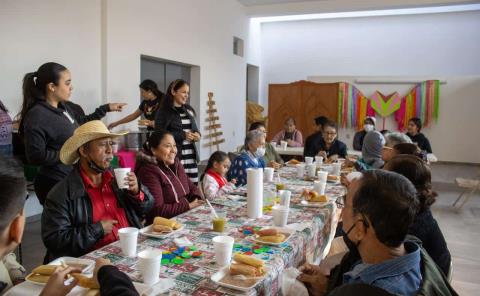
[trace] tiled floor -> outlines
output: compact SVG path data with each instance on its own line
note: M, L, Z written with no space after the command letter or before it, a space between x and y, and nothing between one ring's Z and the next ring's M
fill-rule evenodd
M460 211L453 209L451 205L460 192L453 185L445 184L435 184L434 188L439 194L438 200L432 207L435 216L438 221L445 236L450 250L452 254L454 267L453 272L453 279L452 283L459 295L478 295L480 290L480 283L479 279L480 271L480 256L478 256L478 247L480 244L480 197L478 194L472 198L468 204ZM26 226L22 247L23 253L23 262L28 271L42 263L45 253L45 249L40 237L40 222L37 218L37 221L28 223Z

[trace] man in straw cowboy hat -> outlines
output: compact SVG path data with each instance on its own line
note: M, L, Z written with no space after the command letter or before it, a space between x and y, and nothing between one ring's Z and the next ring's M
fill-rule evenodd
M47 250L46 262L62 256L70 256L77 257L118 240L118 229L129 226L141 228L143 216L153 206L153 198L146 187L141 186L133 172L128 173L124 185L128 184L128 189L120 189L110 169L110 163L113 158L112 150L113 138L121 136L127 133L112 134L100 120L88 122L77 128L72 136L63 145L60 152L60 160L65 164L69 165L76 164L70 174L50 191L45 202L42 218L42 238Z

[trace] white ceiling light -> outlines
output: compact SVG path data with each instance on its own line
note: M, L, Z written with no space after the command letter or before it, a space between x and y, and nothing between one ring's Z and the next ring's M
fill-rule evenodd
M404 15L425 14L470 11L480 10L480 4L468 4L464 5L459 5L441 6L431 7L409 8L394 9L376 10L360 11L344 12L322 13L313 14L293 15L262 17L255 17L251 19L255 21L262 23L267 22L300 21L301 20L327 19L342 18L366 17L379 16Z

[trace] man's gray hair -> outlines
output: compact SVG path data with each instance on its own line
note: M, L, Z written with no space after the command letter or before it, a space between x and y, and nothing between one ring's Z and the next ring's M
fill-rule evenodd
M253 130L248 132L247 133L245 139L244 146L247 151L249 150L249 144L253 143L257 141L263 137L265 137L265 133L259 130Z
M412 140L405 134L398 132L390 132L385 135L386 142L386 146L393 148L396 145L402 143L412 143Z

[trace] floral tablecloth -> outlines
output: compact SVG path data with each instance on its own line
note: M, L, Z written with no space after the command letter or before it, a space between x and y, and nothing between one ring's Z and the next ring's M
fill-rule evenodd
M228 221L224 235L235 237L235 245L234 252L249 253L265 261L270 270L265 279L247 294L252 295L277 295L280 291L280 274L286 268L292 266L296 267L305 262L318 262L328 250L326 248L333 238L338 220L338 213L334 201L337 196L343 194L344 190L341 185L328 185L327 192L332 200L323 208L311 208L293 205L289 214L288 223L298 230L292 235L288 241L277 247L271 246L265 249L260 245L256 244L245 234L241 231L242 227L249 226L261 227L273 225L271 213L266 211L260 219L247 219L245 198L237 195L214 201L212 206L227 210ZM160 239L139 235L137 252L149 248L157 248L167 252L176 246L172 241L176 237L185 237L192 241L196 250L202 251L202 256L198 258L189 258L184 260L183 264L163 264L161 270L161 277L173 279L176 286L170 291L169 295L237 295L243 293L219 286L210 280L211 275L217 272L219 268L215 262L212 238L220 234L212 231L211 214L209 208L202 206L176 217L179 222L185 225L185 228L166 238ZM108 258L121 270L128 274L133 280L141 282L141 276L136 267L137 259L122 256L118 241L88 254L84 258L94 259L100 257ZM283 168L280 173L283 182L294 194L299 194L303 188L312 188L312 182L295 179L294 170L290 168ZM264 186L273 190L275 183L268 183ZM264 252L253 253L252 251L261 247Z

